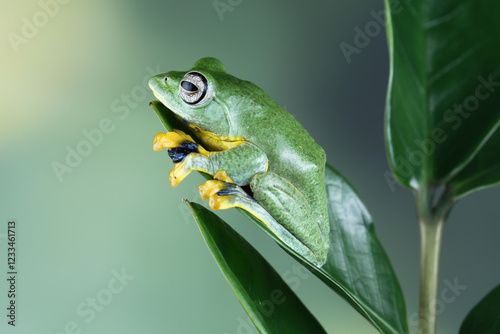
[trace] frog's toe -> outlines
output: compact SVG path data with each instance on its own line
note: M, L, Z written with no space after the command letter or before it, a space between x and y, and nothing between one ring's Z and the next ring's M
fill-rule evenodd
M169 180L172 187L175 187L192 171L185 166L187 165L185 160L179 163L176 163L174 169L172 169L169 173Z
M209 205L213 210L226 209L227 209L235 207L234 201L232 201L233 195L231 194L231 190L225 189L227 190L222 190L216 193L212 196L210 197L209 201Z
M164 148L170 149L173 148L179 147L187 139L183 138L179 133L173 132L162 133L161 132L156 134L154 140L153 144L153 148L155 151L159 151Z
M177 173L178 175L177 166L169 172L169 180L172 187L176 187L180 182L180 181L177 175Z
M237 206L233 198L238 196L239 191L239 187L231 183L226 182L219 180L210 180L199 186L199 190L201 198L205 200L209 198L209 205L213 210L226 209L231 208Z
M208 199L213 196L218 192L226 189L227 187L227 183L223 181L217 180L211 180L207 181L198 187L200 195L200 197L204 200Z

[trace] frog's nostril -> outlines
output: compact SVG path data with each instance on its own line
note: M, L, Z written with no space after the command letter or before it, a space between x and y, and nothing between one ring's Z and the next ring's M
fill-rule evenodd
M165 83L166 82L168 81L168 77L165 76L164 79Z

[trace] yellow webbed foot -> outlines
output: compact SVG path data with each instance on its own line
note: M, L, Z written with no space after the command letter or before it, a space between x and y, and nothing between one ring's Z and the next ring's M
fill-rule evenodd
M209 198L209 206L214 210L224 209L228 209L236 206L231 204L230 203L229 199L233 196L231 195L217 195L217 194Z
M169 173L169 179L171 186L175 187L184 179L194 170L202 171L203 172L208 172L201 168L193 168L189 163L198 156L202 155L198 153L190 153L189 157L185 159L178 163L173 164L175 167Z
M186 141L186 139L184 138L179 134L175 132L170 132L164 133L160 132L155 135L154 139L153 148L155 151L159 151L164 148L170 149L173 148L179 147L182 143Z
M200 195L200 197L204 200L208 199L213 196L218 192L227 188L226 183L222 181L216 180L208 180L203 184L198 187Z
M172 187L176 187L187 175L188 174L184 172L185 168L185 163L186 162L176 163L174 169L172 169L169 173L169 180Z
M167 148L168 150L175 149L186 149L187 146L191 151L193 146L196 147L196 152L201 154L207 157L210 155L210 152L206 151L203 147L196 143L193 138L182 131L176 129L172 132L163 133L161 132L156 134L154 139L153 148L155 151L159 151L164 148Z
M201 198L205 200L209 198L209 205L213 210L226 209L234 207L228 200L233 197L231 189L228 188L229 183L219 180L210 180L199 186L199 190Z
M206 163L202 160L209 157L211 153L207 151L200 145L195 142L192 137L180 130L173 130L175 131L164 133L157 133L154 139L153 148L155 151L159 151L164 148L168 148L168 153L173 162L175 167L170 171L169 176L170 184L175 187L188 175L190 174L192 170L196 170L208 173L206 169ZM204 158L200 160L200 156Z

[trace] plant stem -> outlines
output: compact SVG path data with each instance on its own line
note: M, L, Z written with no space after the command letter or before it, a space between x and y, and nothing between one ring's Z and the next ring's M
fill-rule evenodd
M447 188L434 207L432 203L434 199L435 189L431 188L417 194L417 207L418 211L421 242L420 283L419 322L419 334L435 334L436 330L436 312L438 281L439 259L443 229L446 221L446 218L453 204L453 198Z
M438 284L439 256L443 229L445 221L444 219L436 221L429 221L424 219L420 219L421 246L420 289L419 316L419 334L434 334L436 329L436 300Z

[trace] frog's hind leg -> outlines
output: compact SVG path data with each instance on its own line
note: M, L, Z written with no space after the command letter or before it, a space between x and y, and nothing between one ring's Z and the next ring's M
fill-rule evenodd
M253 196L263 208L292 234L315 255L315 262L320 266L326 262L328 239L329 235L323 236L318 218L314 215L311 207L309 203L302 193L291 183L286 179L272 172L262 172L256 174L251 181L250 186L253 192Z
M199 186L200 196L204 199L209 199L209 204L211 208L215 210L232 208L237 207L242 209L248 212L258 219L276 236L282 241L310 261L320 266L323 263L314 252L303 243L298 240L284 225L277 222L269 212L265 209L241 187L233 183L220 180L210 180Z

